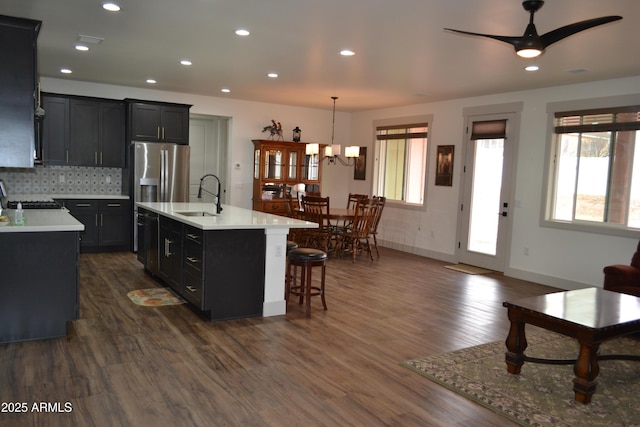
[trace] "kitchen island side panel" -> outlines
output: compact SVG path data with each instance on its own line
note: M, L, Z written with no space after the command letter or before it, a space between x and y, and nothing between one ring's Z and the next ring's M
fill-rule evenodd
M0 237L0 330L0 343L58 337L67 335L67 322L79 318L79 279L78 275L79 257L79 234L76 230L63 232L25 232L3 233Z
M264 230L258 229L248 230L218 230L205 232L205 273L204 296L206 309L210 310L211 320L224 320L237 318L263 316L265 262L265 237Z

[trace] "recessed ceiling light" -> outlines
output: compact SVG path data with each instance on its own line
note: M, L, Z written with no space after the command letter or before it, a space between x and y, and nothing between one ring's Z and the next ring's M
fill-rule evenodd
M75 48L76 50L83 51L87 51L90 49L86 46L82 45L76 45Z
M241 36L246 36L250 35L250 32L248 30L244 29L237 29L235 32L236 35Z
M277 78L278 76L278 74L274 72L271 72L266 75L270 78Z
M535 65L530 65L524 68L526 69L524 70L529 71L535 71L539 70L539 66Z
M146 83L151 84L155 84L158 82L154 79L149 78L149 79L146 80Z
M222 90L221 88L221 92L226 93L230 93L231 91L231 90L227 88L223 88Z
M340 51L340 55L345 56L354 56L355 54L355 52L351 50L347 49L345 49Z
M103 9L104 9L111 12L115 12L120 11L121 8L117 4L109 2L107 3L105 3L102 5Z
M192 65L192 62L190 60L184 59L179 62L183 65L188 66Z
M60 71L61 73L66 74L71 74L72 72L73 71L67 68L61 68Z

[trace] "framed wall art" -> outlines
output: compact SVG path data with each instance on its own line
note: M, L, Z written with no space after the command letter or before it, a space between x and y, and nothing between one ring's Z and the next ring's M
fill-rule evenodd
M366 180L366 159L367 147L360 147L359 152L359 156L355 159L354 172L354 180Z
M453 177L454 145L442 145L437 147L436 174L435 185L440 186L452 186Z

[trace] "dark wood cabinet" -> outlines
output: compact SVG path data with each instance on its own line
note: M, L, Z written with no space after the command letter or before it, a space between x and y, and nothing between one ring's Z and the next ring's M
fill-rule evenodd
M125 127L126 119L124 102L99 101L99 149L101 154L100 161L100 166L108 167L121 168L125 168L125 160L126 140Z
M129 212L129 201L122 199L63 199L57 201L63 204L77 220L86 227L80 234L80 248L82 252L94 252L120 250L127 250L130 241Z
M200 310L204 310L203 299L204 275L204 253L203 244L204 238L203 231L189 226L184 226L183 245L184 285L183 296Z
M49 94L43 94L42 101L46 114L42 126L43 162L49 165L64 165L125 168L125 113L124 104L120 101L95 98L77 97Z
M34 163L36 126L34 113L36 106L37 80L36 72L37 68L36 62L37 58L36 45L41 22L37 21L0 15L0 55L3 59L0 69L0 137L0 167L33 167Z
M306 154L306 143L266 140L253 140L254 148L253 205L253 210L282 215L287 215L284 194L287 187L292 187L300 183L304 185L308 191L321 192L322 163L318 154ZM320 143L318 151L323 152L325 145Z
M67 335L67 323L79 318L78 231L50 231L48 232L19 232L3 233L0 249L0 269L2 276L0 283L0 291L2 295L0 302L0 343L58 337Z
M46 115L41 124L42 130L41 134L43 162L46 165L69 165L69 99L66 97L46 94L42 94L41 102Z
M70 145L69 164L83 166L98 166L98 138L99 132L98 127L99 123L98 114L98 103L92 100L86 99L76 99L74 98L70 100Z
M168 285L211 320L222 320L246 317L261 316L264 302L265 248L266 240L264 230L202 230L164 216L160 215L159 240L156 244L159 249L160 266L157 278ZM148 246L143 249L148 257L153 248ZM156 275L152 269L146 268L147 272ZM146 239L152 246L151 239Z
M158 221L160 222L159 229L159 276L174 289L182 294L182 231L183 227L182 223L163 217Z
M183 144L189 144L189 115L190 105L163 103L156 103L147 101L127 100L128 134L129 141L164 142Z

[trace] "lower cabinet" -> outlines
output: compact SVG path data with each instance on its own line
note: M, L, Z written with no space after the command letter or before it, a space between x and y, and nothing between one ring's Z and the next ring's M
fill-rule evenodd
M3 233L0 246L0 269L2 276L0 283L0 343L59 337L66 335L68 322L79 318L79 264L78 231L50 231L48 232L15 232Z
M130 217L129 206L130 201L123 199L63 199L57 201L67 208L73 216L85 226L85 230L80 233L80 252L94 252L124 250L128 250L130 229L129 224Z
M263 230L202 230L164 216L160 216L159 237L158 245L160 264L157 278L168 285L207 317L213 320L224 320L238 318L262 316L264 295L266 237ZM148 254L151 248L145 248ZM154 273L147 268L148 273Z
M159 277L177 291L182 293L182 231L183 227L182 223L160 216L159 225Z

